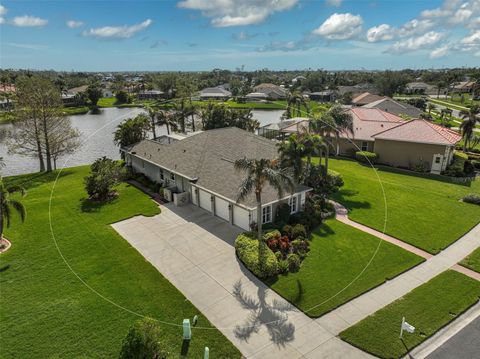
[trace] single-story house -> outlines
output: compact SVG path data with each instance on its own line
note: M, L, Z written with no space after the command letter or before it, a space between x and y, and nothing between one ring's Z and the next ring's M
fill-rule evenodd
M15 85L11 84L3 84L1 85L0 86L0 93L15 93L16 91Z
M199 96L200 99L203 100L215 99L216 100L228 100L232 95L232 93L224 88L223 86L219 86L215 87L212 87L206 88L200 91Z
M84 86L80 86L73 88L71 88L67 90L67 94L75 95L86 91L88 87L88 85L82 85Z
M360 83L362 84L357 84L352 86L347 85L347 86L344 85L338 86L337 93L342 96L346 94L346 93L350 93L355 95L360 94L364 92L368 92L372 94L378 94L378 90L373 84L367 83Z
M102 88L102 96L105 98L113 98L114 96L114 94L112 90L108 88L104 88L103 90Z
M405 93L410 94L426 94L427 92L432 86L426 83L422 82L411 82L406 84L405 89Z
M373 94L372 94L368 92L364 92L352 98L352 105L357 106L361 106L380 100L384 98L385 97Z
M335 100L335 91L327 89L327 90L316 92L311 92L307 94L310 100L318 101L323 102L331 102Z
M162 99L165 97L165 93L163 91L157 90L143 90L139 92L137 96L139 100L157 100Z
M277 146L275 142L249 132L233 127L205 131L171 143L162 143L152 140L144 140L123 150L126 162L133 170L144 174L152 180L159 183L175 196L193 204L224 220L245 230L249 230L252 224L256 219L256 204L255 193L251 194L241 201L237 201L239 188L244 179L245 173L235 171L234 162L240 158L273 159L278 158ZM306 193L312 189L301 185L296 185L294 193L284 193L283 197L279 198L277 191L267 184L262 193L262 223L268 223L274 220L277 207L281 203L288 203L292 213L299 211L304 207Z
M287 95L287 92L284 87L269 83L263 83L254 87L253 89L255 93L262 93L266 94L268 99L273 100L285 99Z
M461 135L454 131L424 120L414 120L406 121L396 115L374 108L357 107L349 110L353 119L353 135L349 133L342 133L338 142L339 154L352 156L358 151L364 151L375 152L379 157L377 162L395 167L410 168L422 165L425 170L434 173L439 173L446 169L447 165L451 163L455 146L461 139Z
M478 87L480 87L479 83L478 85L475 81L462 81L464 82L460 82L454 83L450 85L451 89L453 92L464 93L468 93L473 91Z
M407 103L401 102L388 97L385 97L381 99L362 106L362 107L367 108L375 108L400 116L404 115L413 118L419 118L423 111L416 107Z
M75 103L75 95L71 93L62 93L61 96L62 104L65 106L73 106Z

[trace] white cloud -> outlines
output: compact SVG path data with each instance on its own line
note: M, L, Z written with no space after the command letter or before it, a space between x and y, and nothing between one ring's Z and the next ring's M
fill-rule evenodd
M480 16L478 17L477 17L471 20L469 24L466 26L472 29L479 28L480 28Z
M245 31L239 31L241 32L232 35L232 37L234 40L243 41L247 41L256 37L260 34L258 33L249 33Z
M3 24L5 24L5 19L4 18L0 16L0 25Z
M362 29L363 20L360 15L353 15L349 13L343 13L341 14L335 13L329 17L319 28L315 29L312 33L316 35L322 36L329 39L336 39L340 40L349 39L354 37L360 33Z
M92 28L87 31L83 31L82 34L84 36L94 37L108 39L127 39L133 36L137 33L145 29L152 24L152 20L148 19L139 24L128 26L108 26L97 28Z
M452 15L454 11L461 2L461 0L445 0L441 7L433 9L425 10L421 12L421 16L425 18L437 18L444 17Z
M11 22L12 25L19 27L42 27L48 24L48 20L37 17L26 15L22 16L20 16L14 17L12 21Z
M66 23L68 27L74 29L72 28L77 28L83 26L84 23L81 21L70 20L66 22Z
M326 0L327 5L328 5L336 7L340 7L342 4L343 0Z
M435 24L433 20L427 19L413 19L402 25L398 30L398 35L402 37L406 37L411 36L422 34L431 29Z
M395 32L393 28L390 25L386 24L381 24L381 25L373 27L368 30L366 35L368 43L369 42L385 41L393 39Z
M299 0L254 0L250 1L228 0L183 0L176 5L180 8L194 10L200 10L203 16L212 18L211 24L216 27L242 26L255 24L259 24L268 18L271 14L289 9L298 3Z
M441 58L449 54L449 47L448 45L444 45L444 46L439 47L430 52L429 57L432 59L436 59Z
M2 5L0 3L0 16L4 15L6 14L8 10Z
M460 43L466 45L480 45L480 30L474 32L470 35L461 39Z
M468 8L469 4L470 3L465 3L457 10L451 18L449 18L448 23L453 25L462 24L464 23L472 16L473 12L472 10Z
M397 42L390 47L387 51L393 53L403 53L431 47L439 42L444 37L444 33L434 32L436 31L431 31L427 33L418 37L413 37Z
M49 47L45 45L32 44L16 43L10 43L8 42L3 44L14 47L27 49L34 50L41 50L46 49Z

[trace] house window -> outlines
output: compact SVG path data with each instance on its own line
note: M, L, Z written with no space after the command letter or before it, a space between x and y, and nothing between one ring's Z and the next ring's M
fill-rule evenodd
M263 224L271 222L272 218L272 207L270 206L266 206L262 208L262 222Z
M296 196L292 196L289 200L290 212L293 213L297 212L297 198Z
M368 149L368 142L366 141L362 141L361 150L363 151L367 151Z
M175 174L174 173L170 173L170 179L174 181L175 181Z

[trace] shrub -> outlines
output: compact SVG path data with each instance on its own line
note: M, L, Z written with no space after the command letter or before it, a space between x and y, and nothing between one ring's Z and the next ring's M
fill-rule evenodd
M297 239L293 241L292 241L291 245L294 252L296 253L299 251L304 251L304 252L308 251L309 246L309 242L304 238L300 239Z
M145 318L135 322L129 331L123 342L119 358L122 359L153 358L163 359L167 357L168 353L158 322L150 318Z
M474 194L469 194L463 197L463 202L479 205L480 205L480 195Z
M301 264L301 260L299 256L296 254L292 253L287 256L287 260L290 273L291 272L295 272L299 270Z
M448 167L444 173L446 175L452 177L462 177L465 175L464 168L465 167L465 163L468 159L467 155L461 152L455 152L454 157L452 164Z
M278 223L282 223L280 222L286 223L288 222L290 215L290 206L286 203L281 203L277 208L275 216L275 222Z
M280 260L278 264L279 269L279 273L284 274L288 273L289 268L289 264L287 260Z
M471 160L471 163L475 170L480 170L480 160Z
M304 237L304 239L307 235L307 232L304 225L300 224L296 224L292 229L291 239L295 239L299 237Z
M357 160L358 161L364 163L370 163L374 164L378 160L378 156L376 153L365 151L359 151L355 153L355 157Z
M282 232L283 234L288 236L291 237L293 228L291 225L288 224L283 227Z
M237 255L247 268L258 277L263 279L275 276L278 272L278 261L275 255L265 243L249 237L245 234L241 234L236 238L235 247Z
M84 178L85 188L89 196L89 198L98 201L105 201L115 197L114 187L118 185L125 176L125 169L122 167L115 161L106 157L103 157L96 160L91 166L90 175Z

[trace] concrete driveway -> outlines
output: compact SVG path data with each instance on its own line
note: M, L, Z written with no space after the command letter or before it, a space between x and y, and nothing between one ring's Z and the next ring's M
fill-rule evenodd
M161 206L162 213L153 217L138 216L112 225L114 229L128 241L174 285L227 337L233 342L246 357L255 358L370 358L367 354L338 339L327 327L311 319L287 302L257 279L238 261L233 247L234 240L241 230L195 206L176 207L171 204Z

